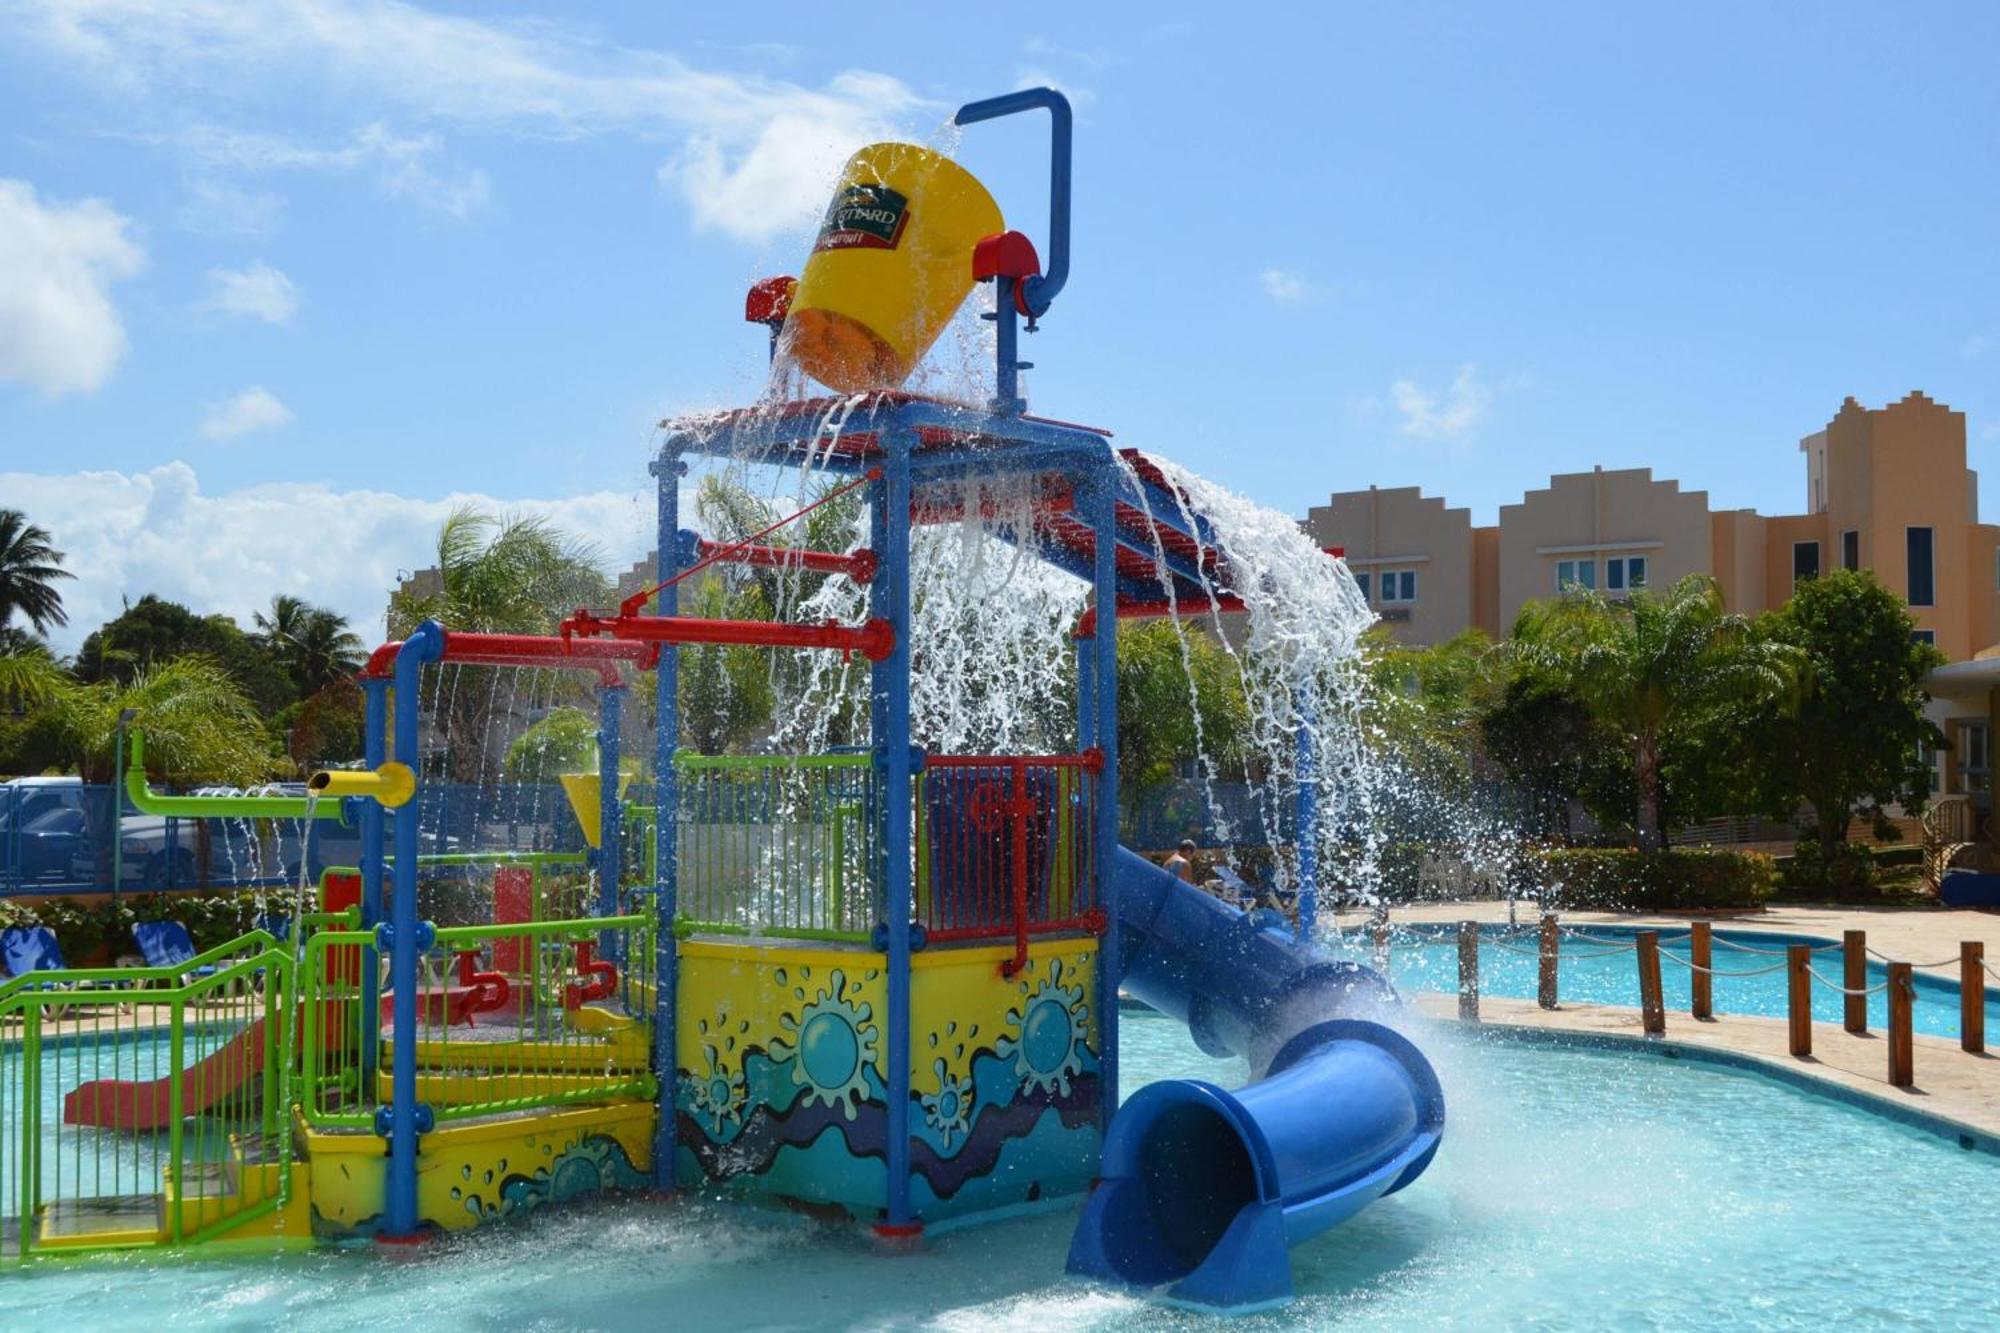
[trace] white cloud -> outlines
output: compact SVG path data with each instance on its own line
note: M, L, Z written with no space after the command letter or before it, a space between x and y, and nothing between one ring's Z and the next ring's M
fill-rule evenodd
M207 234L252 236L266 234L272 229L282 208L282 200L271 190L245 187L204 175L189 182L187 198L179 211L181 224L194 231Z
M1976 357L2000 347L2000 339L1983 334L1974 334L1966 339L1961 348L1962 354L1968 357Z
M273 394L260 386L252 386L226 399L209 405L200 426L200 435L210 440L225 440L286 425L294 419L292 412Z
M1259 274L1259 283L1266 296L1278 304L1292 305L1303 304L1311 300L1316 293L1314 288L1304 273L1298 270L1275 268L1267 268Z
M289 323L297 311L299 300L296 286L285 273L266 263L258 261L241 270L209 269L210 292L197 309L233 316L256 319L278 325Z
M0 379L30 385L52 395L98 389L108 378L127 349L126 334L110 293L111 284L134 275L144 264L144 250L128 235L129 221L100 201L90 200L68 205L40 201L33 186L22 180L0 179Z
M309 144L281 136L199 124L153 140L170 144L189 154L206 169L263 172L286 170L352 171L373 167L383 193L410 200L461 219L482 208L489 198L489 181L484 171L435 165L445 146L438 135L401 136L381 121L357 130L347 142L334 147Z
M1464 439L1485 416L1493 401L1494 390L1481 380L1477 365L1467 363L1459 367L1447 389L1441 394L1427 392L1410 379L1402 379L1393 383L1390 390L1391 399L1401 418L1397 428L1401 434L1418 439L1454 442Z
M314 82L330 86L372 120L391 110L485 130L563 137L618 131L681 140L663 175L687 200L699 223L748 240L765 240L807 220L822 206L831 175L844 155L871 139L891 134L899 119L926 104L896 78L863 72L843 73L820 90L762 77L695 68L669 52L614 47L543 20L487 20L435 13L394 1L270 0L256 4L166 4L153 0L28 0L26 30L64 63L127 95L195 104L203 88L229 86L236 106L260 83L289 88ZM476 202L486 187L468 174L442 193L447 204ZM391 172L389 179L416 191L410 172Z
M386 601L401 572L433 564L437 527L452 510L463 505L543 516L568 533L587 534L602 545L610 573L622 570L652 548L653 492L595 492L560 500L504 501L473 492L428 499L302 483L267 484L214 495L202 494L195 470L181 461L142 473L92 472L65 474L0 473L0 492L50 530L76 579L62 588L71 623L54 638L57 649L73 652L85 634L119 612L123 599L156 593L204 612L224 612L244 623L277 592L288 592L341 611L366 638L380 634Z

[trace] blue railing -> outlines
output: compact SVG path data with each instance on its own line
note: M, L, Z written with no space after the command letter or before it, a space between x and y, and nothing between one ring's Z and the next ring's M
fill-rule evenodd
M359 832L324 820L303 831L298 820L188 819L143 815L109 785L51 781L0 785L0 896L71 895L119 891L140 892L263 887L296 881L302 854L314 878L328 865L352 865L358 860ZM558 784L511 784L496 787L428 782L413 807L424 854L481 850L580 851L585 845ZM114 816L113 798L122 802L121 816Z

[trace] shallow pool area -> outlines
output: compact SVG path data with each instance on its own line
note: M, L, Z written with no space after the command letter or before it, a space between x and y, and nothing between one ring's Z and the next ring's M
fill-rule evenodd
M1840 941L1815 936L1719 929L1713 933L1714 1013L1782 1017L1787 1013L1786 946L1801 943L1812 948L1814 1022L1840 1025L1843 1001L1835 989L1843 977ZM1559 1001L1638 1007L1637 965L1633 945L1637 927L1592 925L1565 929L1560 951ZM1458 987L1457 927L1421 924L1396 928L1392 941L1390 976L1400 988L1455 992ZM1480 988L1484 995L1532 1000L1538 993L1538 930L1527 924L1518 927L1486 926L1480 932ZM1915 973L1912 1029L1921 1034L1956 1037L1960 1023L1957 979ZM1688 1013L1691 995L1688 930L1660 930L1664 1000L1669 1013ZM1869 1026L1880 1031L1887 1023L1886 968L1882 959L1870 956L1867 985L1876 991L1868 997ZM1347 931L1343 951L1363 960L1371 956L1364 932ZM2000 1031L2000 992L1986 989L1987 1028Z
M1451 1135L1433 1168L1408 1189L1293 1252L1299 1300L1235 1326L1302 1328L1882 1327L1919 1319L1930 1328L1989 1328L2000 1320L2000 1285L1967 1280L1968 1266L2000 1250L2000 1212L1984 1205L2000 1187L2000 1161L1847 1106L1741 1072L1628 1051L1523 1044L1442 1027L1423 1032L1450 1097ZM363 1244L278 1255L42 1261L0 1279L0 1324L121 1329L167 1326L425 1329L822 1328L1192 1328L1222 1321L1064 1277L1062 1266L1076 1206L930 1237L915 1253L883 1256L861 1230L739 1204L685 1199L577 1205L398 1252ZM1144 1012L1128 1012L1122 1048L1130 1087L1168 1076L1241 1083L1244 1067L1202 1056L1178 1024Z

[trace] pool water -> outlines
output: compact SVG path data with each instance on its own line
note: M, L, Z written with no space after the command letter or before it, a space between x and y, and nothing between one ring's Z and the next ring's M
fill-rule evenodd
M1838 942L1816 937L1741 931L1715 931L1712 959L1714 1013L1783 1017L1787 1011L1786 945L1800 943L1815 947L1811 966L1818 977L1837 986L1844 972ZM1633 927L1591 926L1563 936L1557 985L1561 1002L1639 1006ZM1400 927L1393 939L1390 973L1399 988L1456 992L1459 983L1456 926ZM1513 930L1489 926L1481 932L1480 985L1483 995L1533 999L1539 990L1538 930L1526 926ZM1915 1032L1955 1038L1961 1029L1957 980L1917 973L1912 1018ZM1669 1017L1690 1011L1689 934L1684 930L1661 930L1663 994ZM1843 1019L1843 999L1830 984L1813 982L1814 1020L1838 1025ZM1887 991L1879 990L1868 998L1870 1029L1881 1031L1887 1024ZM1987 989L1987 1029L2000 1032L2000 993ZM1883 961L1870 957L1867 986L1880 987L1888 975ZM1355 956L1367 960L1368 946L1350 931Z
M1445 1149L1415 1186L1293 1252L1301 1298L1287 1308L1227 1324L1062 1276L1074 1206L932 1238L915 1254L879 1258L856 1230L714 1201L605 1203L551 1213L390 1255L366 1246L250 1258L114 1259L38 1266L0 1278L0 1326L154 1329L162 1326L417 1329L827 1328L979 1330L1258 1328L1871 1328L1909 1323L1940 1329L2000 1327L2000 1287L1984 1271L2000 1247L2000 1161L1753 1075L1639 1054L1523 1045L1449 1030L1424 1030L1451 1100ZM1150 1014L1127 1014L1123 1054L1131 1084L1173 1075L1240 1082L1242 1067L1201 1056L1177 1024Z

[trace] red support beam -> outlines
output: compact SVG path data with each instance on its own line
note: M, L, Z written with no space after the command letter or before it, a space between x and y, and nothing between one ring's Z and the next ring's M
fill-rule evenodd
M845 555L804 549L753 545L731 545L702 539L697 542L696 555L704 562L734 563L769 568L796 568L818 573L845 575L857 584L866 585L871 582L878 564L875 554L866 548Z
M615 640L646 644L721 644L766 647L812 648L859 652L873 662L886 659L894 650L894 629L886 619L873 619L858 627L830 622L814 625L672 616L667 617L630 615L603 617L580 610L562 623L563 636L577 635L579 643L592 641L588 636L609 636Z
M563 637L454 631L446 631L441 661L473 665L566 669L597 672L602 683L614 685L622 682L618 664L626 663L648 670L657 663L657 648L645 644L610 641L569 642ZM375 649L359 674L364 678L387 677L402 643L394 640Z

